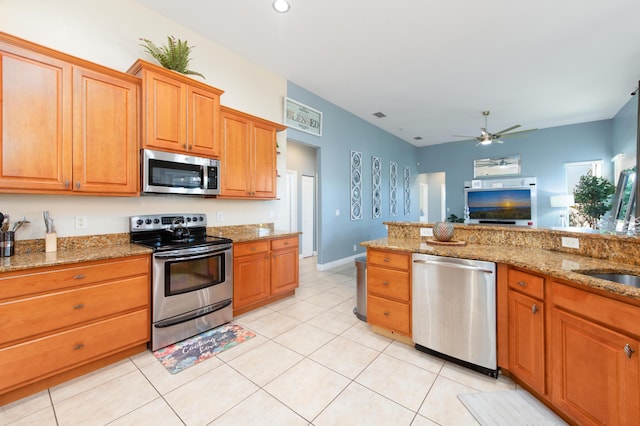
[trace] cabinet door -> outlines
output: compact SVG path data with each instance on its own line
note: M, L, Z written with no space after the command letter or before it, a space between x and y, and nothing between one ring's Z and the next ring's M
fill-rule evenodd
M73 108L74 124L73 155L73 190L82 192L136 195L138 188L138 84L81 68L74 68L74 104Z
M222 134L223 152L221 164L221 196L232 196L246 197L250 195L250 173L251 165L249 161L250 155L250 147L249 143L250 131L250 121L244 117L224 112L221 114L222 126Z
M516 376L541 394L545 395L545 363L544 304L538 300L514 291L509 291L508 297L509 336L509 370Z
M146 121L143 139L143 146L149 148L157 148L181 152L187 151L186 128L187 107L186 102L187 96L186 92L187 88L185 84L149 70L145 70L143 80L145 85L144 102L144 120Z
M220 157L220 145L218 140L219 112L219 95L205 90L189 86L187 92L188 111L187 122L187 129L188 151L192 153L202 155L208 157Z
M298 287L299 268L298 255L298 245L284 249L272 250L271 277L271 295L276 294L294 289Z
M72 145L71 84L72 72L71 65L65 62L0 43L0 144L0 187L9 190L35 190L39 192L67 190L71 188L72 164Z
M252 168L254 172L253 177L253 181L252 196L260 198L274 198L276 190L276 130L270 126L257 121L252 124L253 148Z
M235 310L259 301L269 296L270 292L270 265L269 252L255 253L257 254L234 257L234 273L233 304Z
M555 307L552 312L552 334L551 338L552 386L551 392L553 404L572 417L578 424L599 424L626 425L637 424L640 405L639 342L624 335L617 333Z

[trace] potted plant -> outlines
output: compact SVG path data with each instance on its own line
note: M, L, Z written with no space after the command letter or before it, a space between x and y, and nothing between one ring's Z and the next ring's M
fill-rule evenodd
M201 73L187 69L190 61L189 57L193 47L188 45L187 41L180 40L173 36L167 36L167 45L159 47L149 39L141 38L139 39L145 43L140 45L152 56L165 68L176 71L183 74L196 75L206 78Z
M611 198L615 191L615 187L606 179L601 177L595 176L590 171L585 175L581 176L579 181L574 190L574 198L576 205L576 209L582 214L589 218L590 224L593 229L596 229L598 220L607 212L611 209Z

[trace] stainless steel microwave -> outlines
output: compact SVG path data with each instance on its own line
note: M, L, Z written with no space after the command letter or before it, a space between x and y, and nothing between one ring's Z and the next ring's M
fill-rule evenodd
M220 162L215 159L144 149L142 153L142 194L149 194L155 193L160 194L211 195L219 195Z

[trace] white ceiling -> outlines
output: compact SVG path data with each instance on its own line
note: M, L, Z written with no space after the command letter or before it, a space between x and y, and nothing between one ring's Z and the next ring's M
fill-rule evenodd
M636 0L438 0L290 0L292 10L287 14L278 14L271 7L272 0L137 0L143 4L194 30L373 124L417 146L423 146L465 139L451 135L479 135L484 123L483 110L491 110L487 130L495 132L519 123L523 129L549 127L612 118L629 99L640 78L640 2ZM379 111L388 115L380 119L371 114Z

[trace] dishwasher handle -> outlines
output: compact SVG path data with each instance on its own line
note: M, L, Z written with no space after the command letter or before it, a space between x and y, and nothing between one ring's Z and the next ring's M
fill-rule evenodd
M476 271L491 274L493 274L493 271L486 269L474 266L445 262L417 259L412 261L415 263L422 264L433 265L451 268L456 269L461 269L471 271Z

